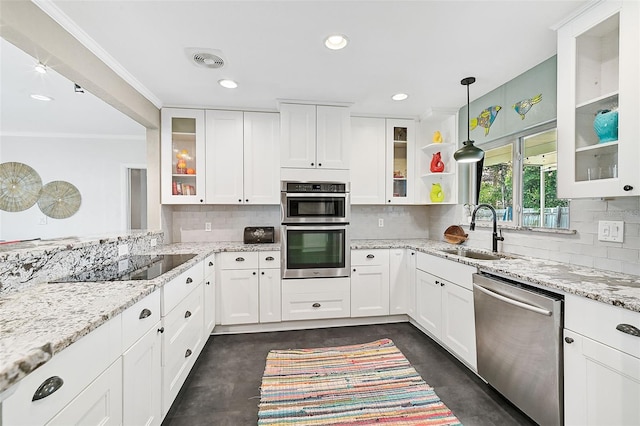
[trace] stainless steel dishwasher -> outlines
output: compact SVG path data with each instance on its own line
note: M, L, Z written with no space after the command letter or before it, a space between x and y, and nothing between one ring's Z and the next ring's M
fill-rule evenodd
M532 419L540 425L563 425L563 375L562 360L563 296L500 276L481 272L473 276L473 282L478 374L492 386Z

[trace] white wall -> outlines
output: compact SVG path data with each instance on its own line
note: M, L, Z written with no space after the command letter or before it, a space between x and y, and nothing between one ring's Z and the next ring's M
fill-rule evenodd
M4 135L0 137L0 162L22 162L34 168L39 174L44 184L56 180L66 181L76 186L82 196L82 203L78 212L68 219L52 219L42 214L37 205L21 212L10 212L0 211L0 239L7 240L37 238L51 238L75 236L90 236L125 230L126 222L123 217L125 198L123 191L126 187L123 164L146 164L146 142L143 136L138 139L134 137L120 138L106 136L58 135L54 136ZM39 224L41 220L46 220L46 224Z

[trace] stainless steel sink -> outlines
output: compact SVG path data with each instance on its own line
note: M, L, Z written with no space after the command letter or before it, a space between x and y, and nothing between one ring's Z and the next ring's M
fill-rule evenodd
M440 250L446 253L468 258L480 260L496 260L509 259L513 257L506 255L498 253L491 253L459 248L461 249L446 249Z

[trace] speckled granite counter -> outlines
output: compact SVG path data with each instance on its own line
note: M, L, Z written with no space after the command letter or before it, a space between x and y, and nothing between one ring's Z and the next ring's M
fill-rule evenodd
M154 280L93 283L43 283L31 286L21 291L0 296L0 392L4 391L60 351L163 285L212 253L227 251L246 251L279 250L280 244L245 245L240 242L221 242L217 243L184 243L158 246L149 249L144 253L165 254L177 254L196 253L196 257ZM453 247L445 242L418 239L414 240L353 240L351 249L398 248L408 248L478 267L483 270L501 274L552 289L586 297L634 311L640 312L640 277L586 268L540 259L518 256L505 260L486 261L471 259L445 253L440 250Z

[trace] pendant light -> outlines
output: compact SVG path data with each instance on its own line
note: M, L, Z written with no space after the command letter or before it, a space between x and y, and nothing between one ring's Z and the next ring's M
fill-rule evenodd
M469 97L469 85L474 83L476 81L475 77L467 77L461 80L461 84L467 86L467 119L466 123L467 131L467 140L463 142L463 146L454 153L454 158L457 162L464 163L474 163L484 159L484 151L474 145L474 141L470 140L470 128L469 124L470 120L469 115L469 106L470 102Z

